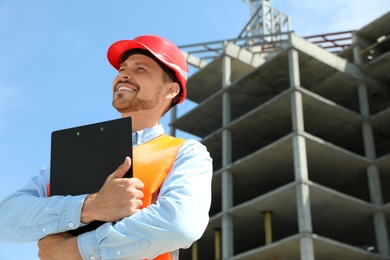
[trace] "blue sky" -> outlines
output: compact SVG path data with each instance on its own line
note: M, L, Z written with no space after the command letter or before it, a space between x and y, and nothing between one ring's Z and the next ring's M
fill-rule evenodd
M92 0L0 0L0 199L23 185L27 179L37 174L40 169L49 164L50 150L50 135L52 131L70 127L118 118L119 114L111 107L111 82L117 72L106 61L106 52L111 43L124 39L130 39L143 34L157 34L167 38L179 45L198 43L237 37L241 30L250 18L250 10L243 0L211 0L183 1L175 0L149 1L113 0L112 1ZM329 0L325 1L311 0L275 0L273 6L283 13L290 15L293 29L297 35L304 36L358 29L390 10L390 2L386 0ZM11 244L0 242L0 260L38 260L36 243L22 244ZM182 111L189 107L191 103L185 102L180 106ZM166 126L169 118L163 118L162 123Z

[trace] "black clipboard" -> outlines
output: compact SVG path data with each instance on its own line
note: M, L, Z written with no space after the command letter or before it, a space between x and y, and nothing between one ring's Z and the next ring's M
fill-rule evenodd
M50 196L61 195L71 195L90 194L98 192L104 183L109 174L113 173L119 165L123 163L126 156L132 157L132 122L131 117L112 120L86 125L65 129L52 132L51 139L50 183ZM71 231L74 236L97 228L105 222L95 221L85 226ZM124 177L132 177L132 166Z

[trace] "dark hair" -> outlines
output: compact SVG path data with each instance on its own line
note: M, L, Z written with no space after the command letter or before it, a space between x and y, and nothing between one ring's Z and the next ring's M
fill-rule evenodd
M134 48L136 49L131 49L124 52L121 58L120 63L120 64L127 60L128 57L134 54L141 54L149 57L153 59L162 69L169 77L172 81L173 82L175 82L179 84L180 90L178 94L172 99L172 102L171 107L172 107L177 104L180 100L182 95L182 88L181 84L176 75L175 71L163 63L149 51L144 49Z

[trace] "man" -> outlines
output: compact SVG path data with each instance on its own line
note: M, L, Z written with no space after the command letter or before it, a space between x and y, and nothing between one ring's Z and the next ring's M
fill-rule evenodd
M163 182L153 194L149 194L153 199L153 203L148 206L145 202L147 183L139 178L122 178L132 164L130 158L126 158L116 171L109 176L98 193L73 196L58 196L48 197L49 169L43 169L37 177L31 179L24 188L6 197L0 204L0 240L12 242L29 242L38 240L39 256L41 260L114 259L178 259L178 249L188 247L202 235L207 225L211 198L212 159L204 146L195 140L185 140L179 145ZM146 35L130 40L119 41L111 45L107 53L109 62L119 72L112 84L113 96L112 104L120 112L122 117L132 116L133 128L133 151L151 143L167 137L158 121L170 108L182 102L186 97L187 63L179 48L169 41L158 36ZM89 223L95 220L107 222L95 230L74 237L67 231L72 230ZM150 157L150 163L154 164L153 155L145 155Z

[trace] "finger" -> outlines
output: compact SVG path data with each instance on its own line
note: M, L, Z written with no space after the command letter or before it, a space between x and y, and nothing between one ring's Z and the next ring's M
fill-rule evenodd
M134 186L136 189L143 189L144 187L144 183L139 179L135 177L132 178Z
M125 159L125 160L117 169L114 173L109 176L109 178L123 178L123 177L130 168L131 164L131 159L127 156Z

